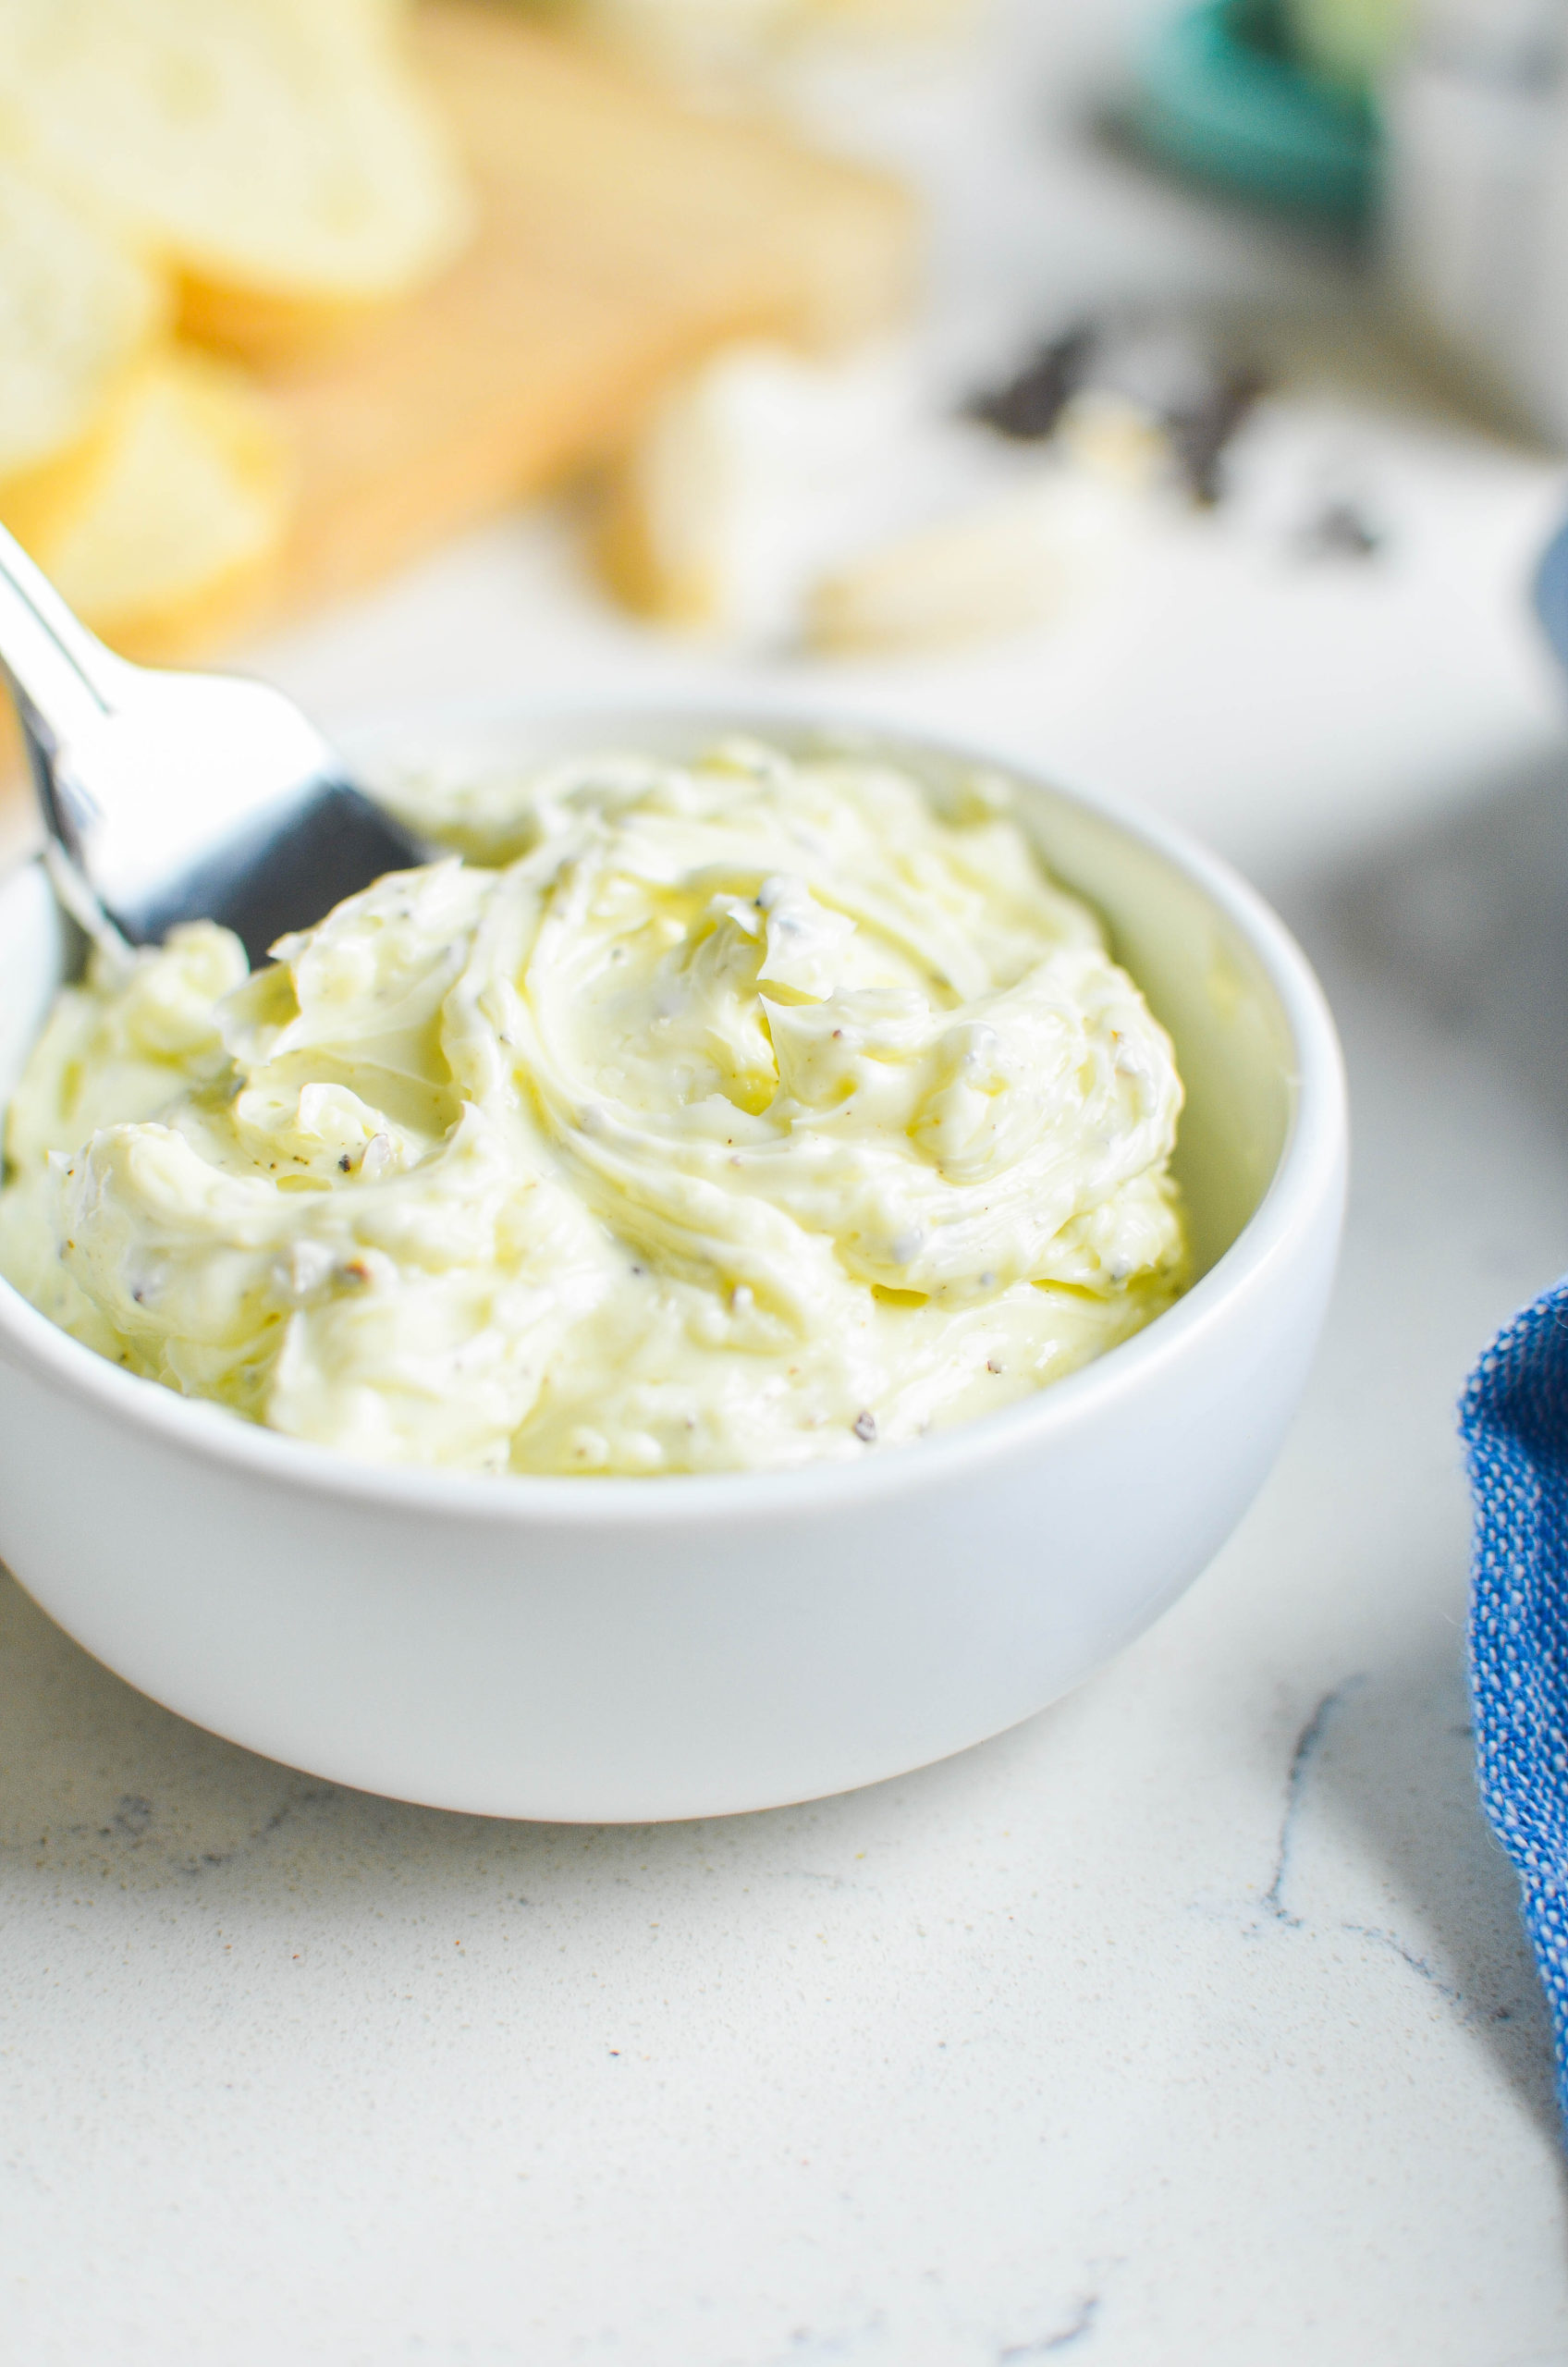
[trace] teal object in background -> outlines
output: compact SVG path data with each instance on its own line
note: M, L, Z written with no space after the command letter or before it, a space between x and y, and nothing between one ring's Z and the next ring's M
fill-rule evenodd
M1160 27L1143 52L1132 119L1133 132L1150 153L1189 174L1280 209L1354 226L1367 217L1375 193L1378 143L1377 117L1367 100L1304 66L1292 56L1279 9L1265 0L1209 0Z

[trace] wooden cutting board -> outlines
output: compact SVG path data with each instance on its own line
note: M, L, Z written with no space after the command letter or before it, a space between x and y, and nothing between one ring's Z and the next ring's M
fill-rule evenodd
M444 279L334 352L264 374L299 445L302 500L278 604L289 615L364 586L447 535L605 457L623 441L660 381L724 340L754 333L825 344L886 325L913 293L918 242L914 208L903 189L878 175L812 152L771 123L695 114L639 82L597 54L542 31L502 0L428 0L414 23L422 75L464 146L479 191L483 222L474 246Z

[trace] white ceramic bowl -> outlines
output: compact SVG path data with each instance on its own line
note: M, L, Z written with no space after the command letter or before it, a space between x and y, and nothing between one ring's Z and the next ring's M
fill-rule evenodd
M1024 780L1023 818L1051 867L1103 912L1119 952L1174 1037L1188 1097L1177 1160L1192 1218L1200 1279L1172 1311L1079 1374L997 1415L848 1466L701 1478L486 1479L360 1466L131 1377L62 1334L0 1282L0 1553L47 1612L112 1669L181 1714L257 1750L349 1784L468 1810L550 1820L642 1821L743 1810L857 1786L953 1752L1019 1722L1072 1686L1149 1624L1213 1557L1266 1475L1300 1394L1329 1287L1341 1224L1345 1154L1344 1087L1333 1026L1310 969L1278 921L1237 877L1162 824ZM381 753L460 743L487 757L616 744L688 752L737 727L798 745L813 735L778 716L564 715L516 707L481 718L433 718L382 735ZM66 944L41 872L31 865L0 887L0 1102L6 1097L60 975ZM876 743L927 779L981 760L882 735Z

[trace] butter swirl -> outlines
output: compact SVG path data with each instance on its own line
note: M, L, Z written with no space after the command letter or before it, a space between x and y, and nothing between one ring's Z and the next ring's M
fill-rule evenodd
M738 742L689 767L631 758L576 760L533 779L433 780L404 791L427 825L478 855L383 879L248 978L235 940L205 926L62 999L11 1110L0 1267L60 1322L134 1369L289 1431L374 1457L495 1470L631 1472L758 1467L853 1453L987 1410L1068 1371L1150 1319L1182 1287L1182 1230L1168 1168L1182 1097L1169 1043L1084 905L1047 879L992 782L945 815L893 767L848 756L802 761Z

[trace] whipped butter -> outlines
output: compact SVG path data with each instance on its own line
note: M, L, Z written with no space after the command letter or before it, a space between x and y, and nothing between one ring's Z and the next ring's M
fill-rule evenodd
M852 754L796 761L747 741L684 767L640 757L578 758L529 779L435 781L405 790L406 809L465 852L377 882L250 975L238 940L205 923L61 995L9 1110L0 1270L67 1331L134 1371L290 1434L377 1461L496 1472L642 1474L773 1467L858 1456L1001 1406L1080 1367L1159 1314L1184 1282L1182 1223L1168 1169L1182 1098L1170 1047L1086 907L1047 878L988 775L942 810L889 764Z

